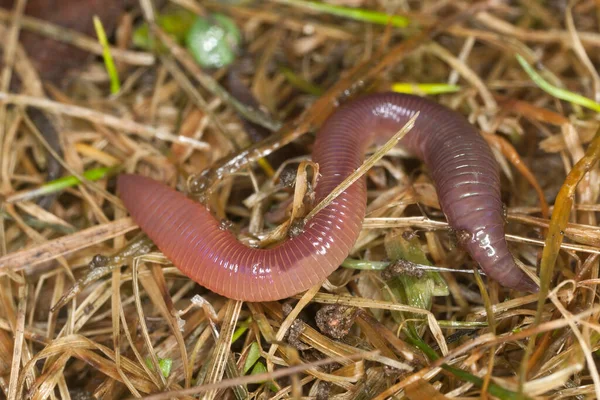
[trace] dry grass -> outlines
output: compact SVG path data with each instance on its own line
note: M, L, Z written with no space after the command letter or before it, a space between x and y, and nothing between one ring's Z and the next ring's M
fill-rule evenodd
M600 125L596 111L549 94L537 87L516 59L517 53L552 86L599 101L600 5L595 0L557 1L338 1L334 3L378 9L410 18L408 28L394 28L317 13L276 0L236 6L193 0L171 0L201 15L218 10L233 17L244 33L244 60L252 65L249 84L264 110L251 110L233 99L224 87L227 70L202 71L186 51L157 29L155 33L171 51L157 56L133 48L128 35L121 36L112 51L123 84L120 93L111 96L108 76L100 60L74 74L68 89L45 85L49 98L40 97L40 83L17 39L18 28L35 30L101 55L102 48L95 40L31 18L14 18L0 11L0 44L8 58L0 84L0 396L10 399L170 398L312 398L316 399L529 398L576 399L599 398L600 305L596 296L600 275L599 189ZM441 213L431 181L420 164L389 154L366 173L370 183L368 216L352 257L374 262L337 269L323 285L281 302L243 303L216 296L182 276L136 229L114 193L113 177L91 178L84 173L102 166L153 176L182 190L202 186L194 195L208 202L217 217L231 219L243 243L264 245L284 237L295 216L309 212L301 201L310 196L315 166L306 161L314 131L339 103L364 92L388 90L395 83L435 83L458 85L458 90L434 97L468 117L490 143L502 168L510 247L529 272L538 269L542 292L519 297L478 275L463 273L473 267L471 259L457 248ZM23 107L32 106L57 116L64 151L63 168L83 183L62 190L49 211L37 205L52 147L29 121ZM408 275L386 281L379 270L382 260L404 250L412 254L414 263L445 267L420 279ZM291 141L296 144L294 155L275 173L264 157ZM251 144L239 114L274 131L267 139ZM285 165L298 169L295 190L278 182ZM137 18L152 21L156 14L151 0L140 0ZM18 94L8 91L11 75L19 75L26 83ZM319 96L297 89L303 79L310 89L322 92ZM130 19L123 19L121 32L131 32ZM159 371L171 362L168 375Z

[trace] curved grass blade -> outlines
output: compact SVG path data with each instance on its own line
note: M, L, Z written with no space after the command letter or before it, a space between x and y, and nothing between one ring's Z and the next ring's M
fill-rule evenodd
M522 67L536 85L543 90L553 96L562 100L588 108L597 112L600 112L600 104L586 97L555 86L546 81L523 57L517 54L516 57Z
M97 36L100 43L103 49L103 57L105 66L110 79L111 94L117 94L120 90L120 82L117 70L115 65L114 60L110 51L110 46L104 29L102 24L100 20L97 16L94 16L93 21Z
M6 201L10 203L21 201L25 201L45 195L58 192L70 187L74 187L82 182L76 177L71 175L51 181L37 188L32 189L19 192L7 197ZM115 174L122 168L119 166L115 166L111 167L103 167L91 169L83 173L84 178L91 181L96 181Z

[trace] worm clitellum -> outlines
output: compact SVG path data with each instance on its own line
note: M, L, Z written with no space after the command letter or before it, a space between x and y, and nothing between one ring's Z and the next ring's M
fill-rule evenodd
M312 155L313 161L319 163L321 176L316 187L316 202L320 201L362 164L367 147L383 143L404 126L416 112L421 111L413 129L400 141L400 145L425 163L429 170L437 190L441 206L450 226L461 233L461 243L488 276L506 287L527 291L536 291L537 287L516 264L508 249L505 238L498 166L488 145L474 127L459 114L441 105L419 97L392 93L382 93L362 97L340 108L326 121L318 132ZM302 233L268 249L253 249L242 245L230 231L219 229L219 223L204 206L189 199L183 194L149 178L133 175L121 175L118 180L118 193L136 222L158 247L184 274L208 289L230 298L249 301L264 301L277 300L297 294L324 280L347 257L359 234L366 209L366 180L362 178L349 187L332 202L307 222Z

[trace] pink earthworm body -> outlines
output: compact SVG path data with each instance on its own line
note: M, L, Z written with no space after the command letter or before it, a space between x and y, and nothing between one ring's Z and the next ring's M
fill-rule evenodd
M441 206L451 227L460 233L461 243L489 277L506 287L526 291L536 291L537 287L516 264L508 249L504 233L503 207L500 197L500 184L498 166L488 145L475 128L459 114L441 105L416 96L391 93L381 93L362 97L340 108L327 120L318 132L312 157L320 166L321 177L316 188L316 202L320 201L362 164L366 150L371 145L384 143L403 126L416 112L421 111L414 127L399 143L402 147L424 161L430 172L438 193ZM166 256L187 276L206 288L229 298L248 301L272 301L292 296L320 283L337 268L348 255L359 234L366 210L366 181L362 177L306 223L302 233L268 249L250 248L240 243L230 231L224 230L206 207L189 199L185 195L149 178L133 175L121 175L118 180L118 193L136 222Z

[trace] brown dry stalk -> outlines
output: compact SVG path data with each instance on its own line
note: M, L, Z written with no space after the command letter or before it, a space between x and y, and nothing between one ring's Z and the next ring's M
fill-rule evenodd
M19 271L53 260L58 257L67 255L82 249L95 245L124 234L138 228L130 218L124 218L101 225L94 226L70 235L58 238L37 246L8 254L0 258L0 274L8 272L5 270Z

